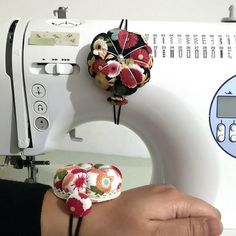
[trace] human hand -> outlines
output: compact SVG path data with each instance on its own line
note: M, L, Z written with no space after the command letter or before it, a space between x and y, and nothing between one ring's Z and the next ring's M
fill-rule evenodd
M123 192L120 197L114 200L98 204L94 204L92 212L87 216L83 218L82 224L80 230L80 236L165 236L218 236L222 233L223 227L220 221L220 215L219 211L207 203L199 199L185 195L177 190L173 186L165 185L149 185L140 187Z

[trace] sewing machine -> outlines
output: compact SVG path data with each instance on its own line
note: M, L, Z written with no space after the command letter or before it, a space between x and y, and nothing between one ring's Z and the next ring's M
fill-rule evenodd
M211 23L143 22L129 21L128 30L141 33L146 37L153 51L154 63L150 82L129 98L129 103L122 108L120 123L128 127L141 137L148 148L152 158L153 170L152 183L170 183L186 193L202 198L218 207L222 213L226 236L236 235L236 119L236 40L235 25L231 23ZM12 19L1 23L0 50L1 63L0 68L1 81L0 90L1 98L0 102L1 116L0 128L1 132L0 154L6 157L5 164L10 163L16 168L31 167L31 180L35 180L36 164L50 164L46 162L37 162L36 156L56 149L61 140L68 134L79 146L83 137L76 137L74 128L86 122L100 120L113 121L112 107L105 99L110 95L95 86L94 79L89 76L87 69L87 56L90 50L89 44L98 33L107 31L118 26L119 21L84 21L59 17L59 19ZM72 42L64 38L69 34L73 36Z

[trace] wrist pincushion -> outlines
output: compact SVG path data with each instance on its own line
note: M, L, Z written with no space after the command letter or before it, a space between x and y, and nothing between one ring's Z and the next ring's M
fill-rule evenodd
M121 192L122 176L120 170L116 167L111 165L107 165L99 164L93 165L89 163L84 163L82 164L74 164L66 166L57 170L54 179L53 186L53 190L56 196L62 199L66 200L66 204L68 208L69 212L75 216L82 217L87 215L91 211L92 207L92 203L105 201L113 199L119 196Z

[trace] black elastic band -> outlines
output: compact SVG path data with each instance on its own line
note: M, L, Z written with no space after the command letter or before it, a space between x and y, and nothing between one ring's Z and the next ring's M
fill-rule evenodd
M117 124L116 117L116 105L113 105L113 114L114 124Z
M72 230L73 226L73 215L71 214L69 218L69 227L68 234L69 236L73 236Z
M75 231L75 236L79 236L79 232L82 221L83 218L81 217L79 217Z
M129 20L125 19L125 24L124 29L127 30L128 26L128 21ZM122 19L120 24L119 27L121 29L123 25L124 21L124 19Z
M120 120L121 106L121 104L118 109L117 121L117 125L119 125Z
M69 227L68 234L69 236L73 236L73 218L74 218L72 214L71 214L69 218ZM79 236L79 232L82 221L83 218L81 217L79 217L78 220L74 235L75 236Z
M116 116L116 105L113 105L113 109L114 123L117 125L119 125L120 121L121 107L121 105L118 106L118 113Z

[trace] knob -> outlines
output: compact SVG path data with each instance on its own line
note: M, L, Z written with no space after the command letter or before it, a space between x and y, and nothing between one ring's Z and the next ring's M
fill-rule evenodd
M63 19L67 18L66 15L66 14L68 7L59 7L58 9L53 11L53 14L56 16L57 15L59 19Z
M221 22L233 22L231 23L236 22L235 11L234 5L230 5L229 10L229 17L226 17L222 18Z

